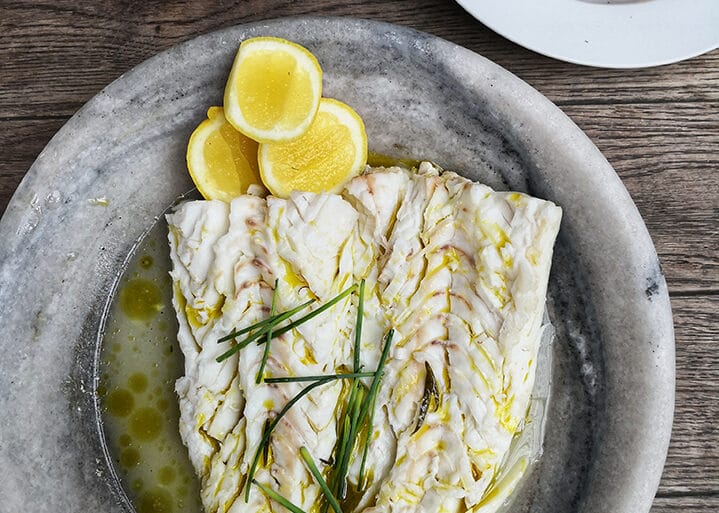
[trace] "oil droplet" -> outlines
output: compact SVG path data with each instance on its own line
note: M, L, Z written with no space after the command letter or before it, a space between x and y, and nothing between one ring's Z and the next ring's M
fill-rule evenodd
M140 372L136 372L131 375L128 379L128 385L132 391L137 393L141 393L145 391L148 385L148 380L145 374Z
M116 389L107 396L106 403L107 408L110 413L111 414L118 417L125 417L134 409L134 397L130 392L124 389Z
M140 263L141 268L147 269L151 268L154 262L152 257L146 254L141 257L139 264Z
M162 299L160 290L157 286L148 280L136 278L128 281L120 293L120 305L123 312L132 319L141 320L150 320L160 311Z
M95 198L91 198L87 200L90 205L97 206L106 207L109 205L109 201L106 196L102 196Z
M417 168L421 162L413 159L392 157L387 155L373 152L368 152L368 164L374 167L382 166L383 167L402 166L410 168Z
M132 481L131 485L132 489L136 492L138 492L143 489L144 485L144 482L139 478L137 478Z
M159 469L159 481L163 484L168 485L174 481L176 475L175 470L169 466L165 466Z
M147 238L132 257L120 283L110 311L101 351L102 366L100 371L106 392L104 397L99 397L103 407L104 423L108 444L118 476L126 489L135 513L141 513L170 511L174 513L196 513L201 511L199 489L186 452L176 428L178 413L173 390L176 377L181 374L184 362L175 337L177 323L169 299L172 289L172 281L169 272L170 263L167 252L167 232L165 223L159 223L157 233L149 237L157 240L156 249L150 249ZM122 417L110 413L107 408L107 394L118 389L123 389L132 395L132 409ZM157 303L124 290L128 284L142 284L144 280L151 292L155 286L160 293L155 299ZM133 375L138 373L144 375L146 384L142 378ZM183 494L177 494L180 487L184 487ZM166 354L172 344L174 352ZM162 470L165 466L172 470Z
M355 487L351 486L347 486L347 495L342 503L343 507L342 509L346 511L352 511L356 508L360 501L363 495L363 492L357 492Z
M131 416L129 424L130 430L139 440L151 440L156 438L162 429L162 418L157 410L148 407L144 407L139 409Z
M120 456L120 463L123 467L128 468L133 467L139 464L140 460L140 454L137 449L132 448L128 448L123 450Z
M154 488L143 493L140 497L137 506L137 513L170 513L174 510L172 498L168 492L161 488Z

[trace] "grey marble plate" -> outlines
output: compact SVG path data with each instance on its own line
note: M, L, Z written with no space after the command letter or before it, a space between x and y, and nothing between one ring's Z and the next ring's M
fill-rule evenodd
M651 240L632 201L612 168L591 142L556 106L512 74L474 53L434 37L397 26L350 19L297 18L235 27L194 39L161 54L123 75L83 107L57 134L39 156L18 189L0 223L0 419L0 510L40 512L121 511L100 445L94 401L93 363L103 306L131 246L173 199L191 187L184 163L186 138L209 106L221 102L223 84L239 41L254 35L276 35L300 42L316 54L325 69L325 95L339 98L355 107L365 120L371 149L388 155L429 159L500 189L517 189L554 201L565 209L551 277L549 307L558 335L554 348L553 384L544 455L519 498L516 511L636 513L649 510L666 455L674 401L674 351L672 321L666 285Z

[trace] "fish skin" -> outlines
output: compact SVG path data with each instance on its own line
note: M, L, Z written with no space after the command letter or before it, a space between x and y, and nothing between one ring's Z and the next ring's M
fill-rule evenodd
M498 192L425 162L416 171L377 167L350 181L339 195L295 192L287 199L240 196L229 205L211 201L186 202L169 215L174 302L180 326L178 336L185 359L185 375L176 381L181 413L180 432L202 485L204 511L282 511L253 486L247 505L244 500L245 478L267 423L306 383L255 384L264 347L253 343L220 364L214 359L230 346L216 343L219 337L267 317L277 279L277 311L285 311L309 299L318 299L314 308L363 278L366 282L360 362L363 370L376 369L384 333L392 326L396 332L378 394L367 464L368 486L353 511L380 512L495 511L497 504L483 500L506 454L514 433L522 428L533 384L552 249L561 221L561 209L552 203L517 193ZM315 389L291 409L272 434L269 466L260 465L254 477L309 512L315 507L322 493L299 456L299 447L306 446L323 472L337 442L339 413L336 406L349 382L334 382ZM350 371L357 301L354 294L321 315L272 341L265 376L327 374ZM432 368L440 400L417 429L417 410L424 391L425 363ZM355 456L347 473L350 486L356 487L361 459Z

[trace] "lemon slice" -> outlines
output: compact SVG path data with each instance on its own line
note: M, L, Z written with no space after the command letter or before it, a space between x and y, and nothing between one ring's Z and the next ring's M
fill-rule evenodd
M229 202L234 198L245 193L250 185L261 184L257 160L258 143L245 136L233 128L224 117L222 107L209 107L206 120L199 125L192 134L189 141L186 155L189 172L200 193L207 199L216 199Z
M315 118L308 131L300 137L289 142L260 144L258 156L261 178L269 190L277 197L288 197L291 191L296 190L315 192L339 192L344 184L363 170L367 160L367 141L364 124L359 115L347 105L334 99L322 98Z
M242 42L236 56L225 88L224 105L226 117L235 128L249 137L260 142L277 142L291 140L300 136L307 131L316 113L322 93L322 71L316 58L305 48L297 44L283 39L271 37L257 37Z

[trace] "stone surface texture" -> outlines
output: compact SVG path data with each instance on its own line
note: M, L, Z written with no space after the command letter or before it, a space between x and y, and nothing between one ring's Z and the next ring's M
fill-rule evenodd
M674 341L668 293L654 248L638 212L616 174L590 140L553 104L512 74L472 52L432 36L388 24L343 18L291 18L235 27L196 38L159 55L121 76L81 109L50 141L20 185L0 222L0 413L0 462L5 470L0 485L3 511L128 511L103 448L94 392L99 330L108 299L132 246L178 196L192 188L184 162L186 140L209 106L220 104L225 79L240 40L257 35L282 36L307 46L318 58L324 68L324 95L338 98L354 107L365 120L371 150L387 155L427 159L496 188L520 190L555 202L563 208L564 216L550 280L548 311L557 331L553 354L553 383L544 454L516 499L514 510L535 512L636 513L650 509L666 455L674 403Z

